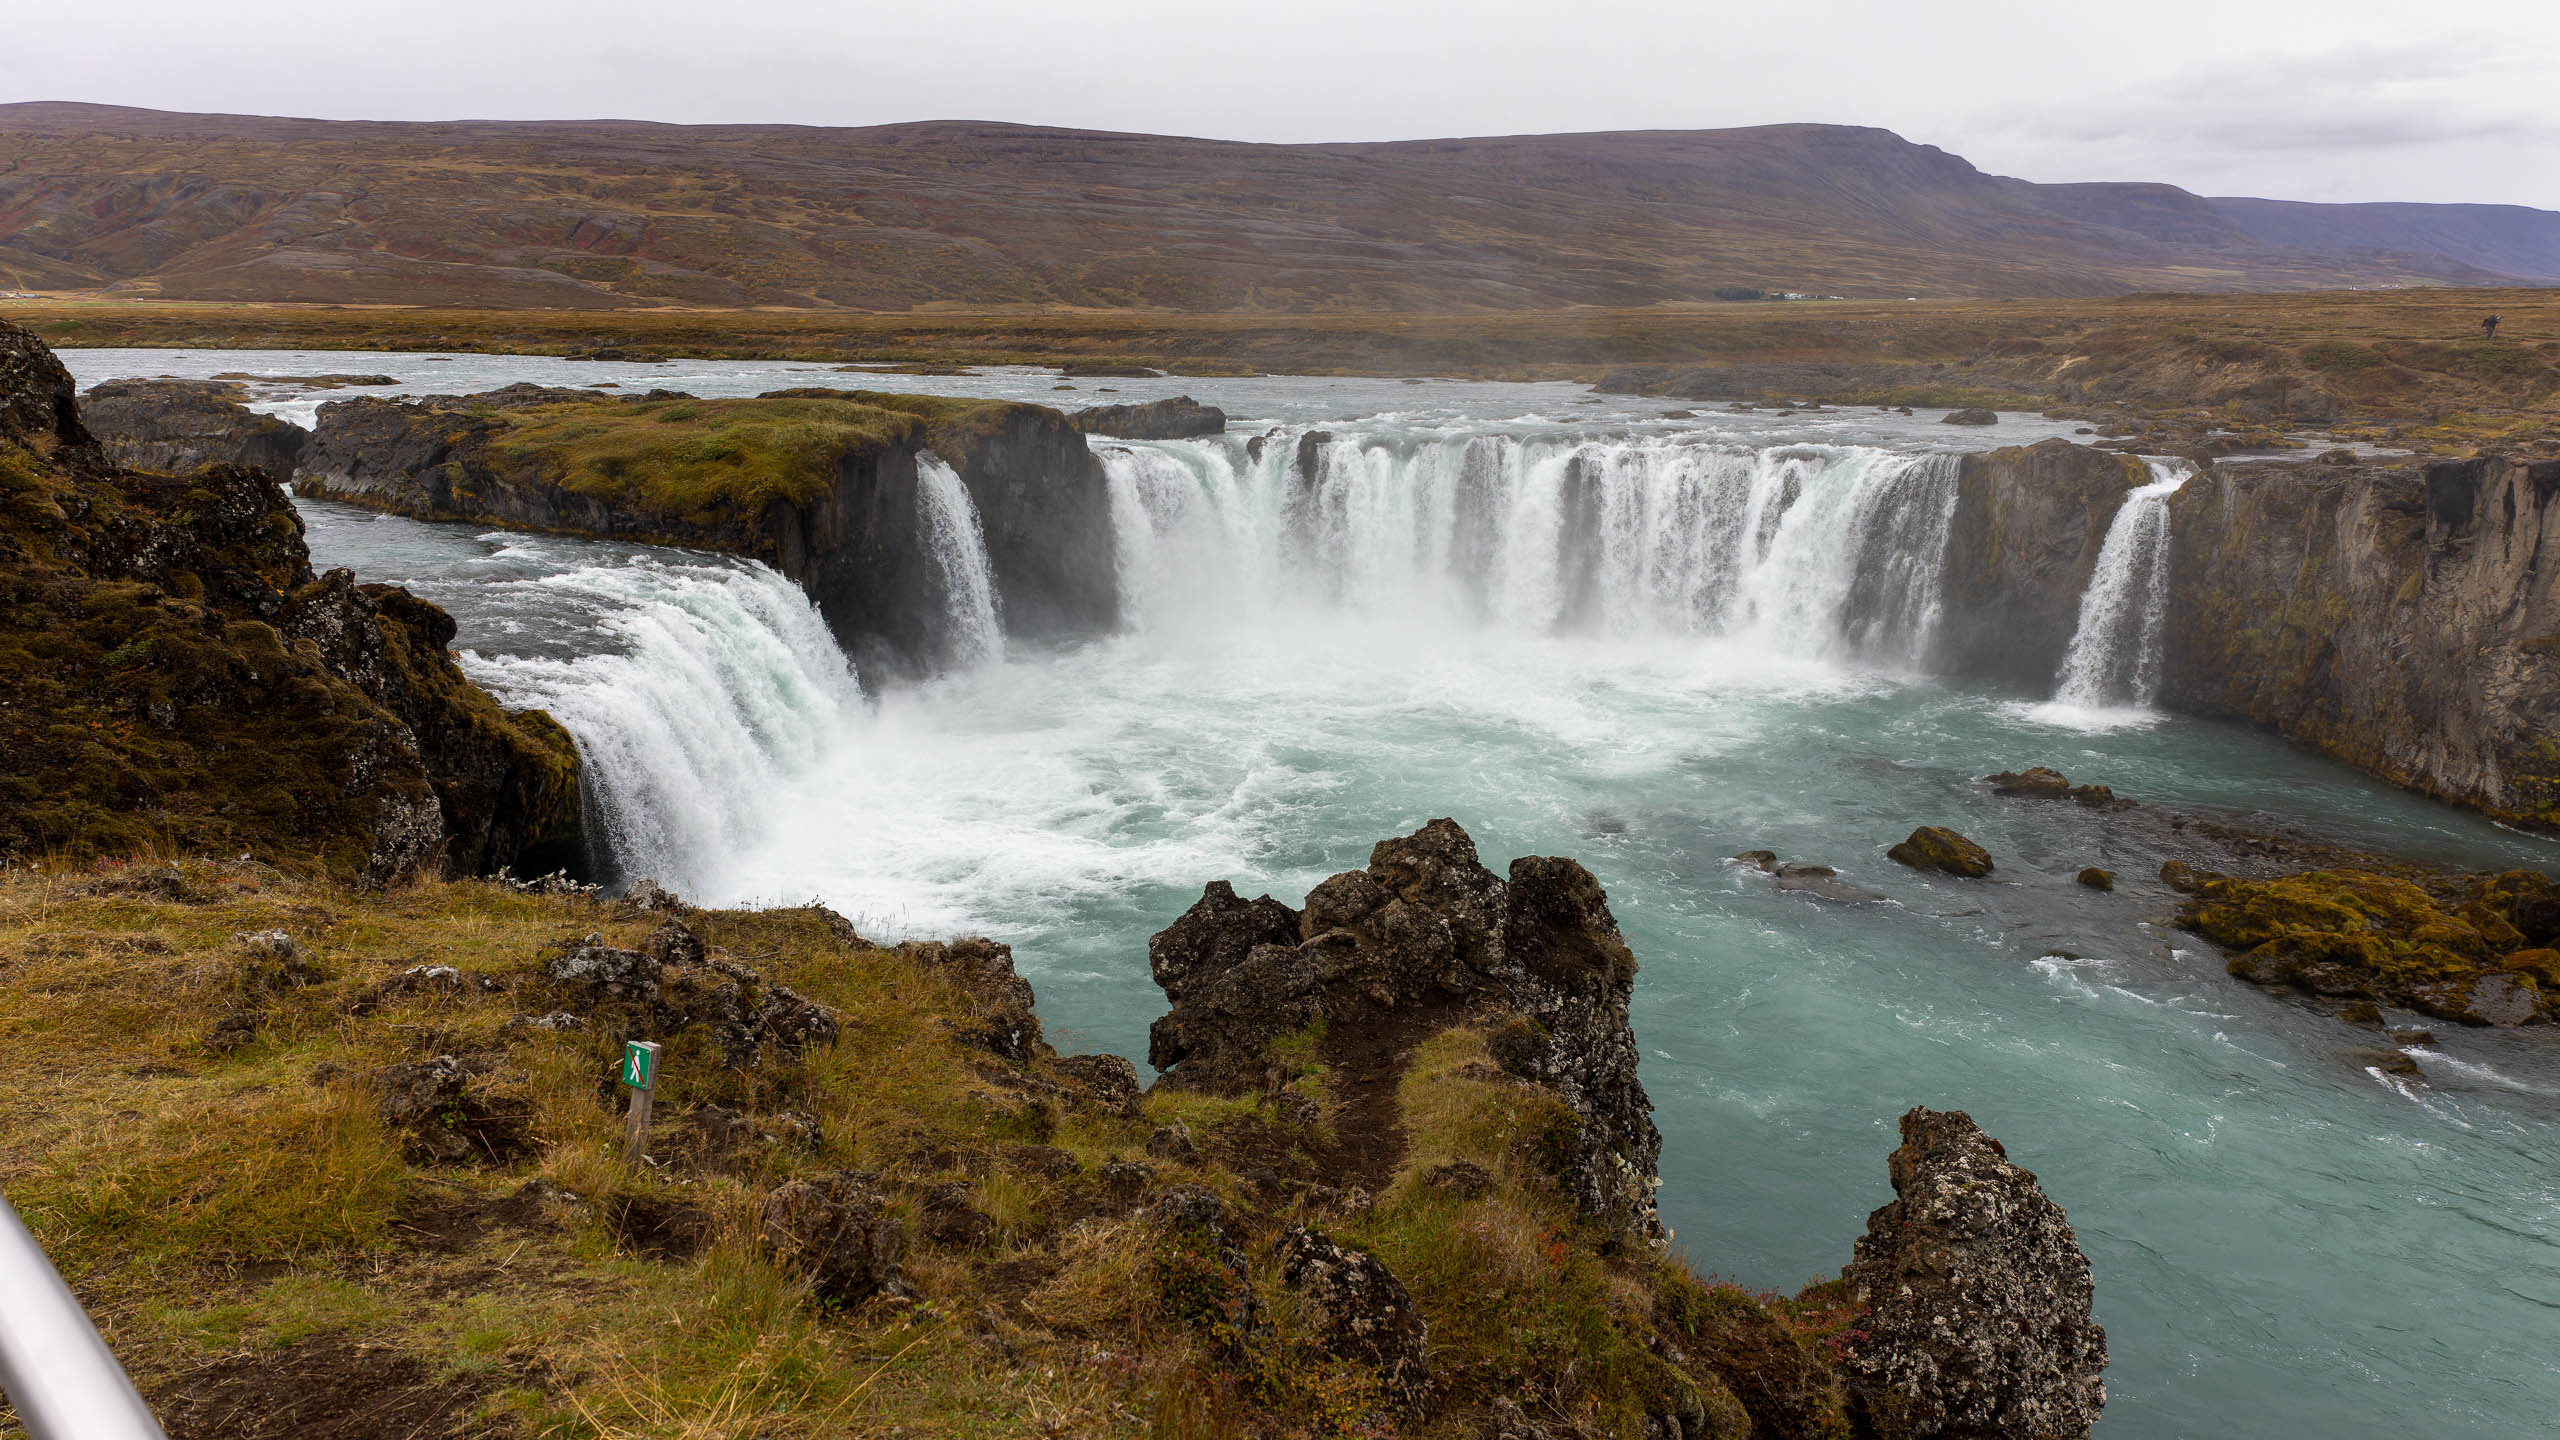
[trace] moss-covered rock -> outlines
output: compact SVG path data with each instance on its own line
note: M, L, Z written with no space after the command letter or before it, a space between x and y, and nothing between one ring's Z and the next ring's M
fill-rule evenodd
M2252 982L2404 1006L2462 1023L2510 1025L2552 1015L2548 950L2531 949L2507 910L2533 917L2550 881L2529 871L2483 878L2462 898L2439 896L2409 879L2341 868L2267 878L2199 876L2178 923L2236 952L2229 971Z
M572 860L578 844L578 756L566 733L540 713L511 715L464 677L445 651L454 627L443 612L393 587L358 585L343 571L315 577L292 504L266 472L218 464L179 478L118 469L78 422L69 377L31 334L0 324L0 445L0 854L120 857L151 851L250 853L376 882L447 869L475 874L528 859Z
M1938 871L1967 878L1978 878L1989 874L1995 867L1989 851L1957 832L1943 827L1927 826L1915 830L1907 839L1887 850L1888 858L1913 869Z

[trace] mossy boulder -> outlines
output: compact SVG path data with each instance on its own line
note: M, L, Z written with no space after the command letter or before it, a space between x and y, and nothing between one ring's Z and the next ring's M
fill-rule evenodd
M1995 867L1990 852L1956 831L1944 827L1926 826L1914 830L1907 839L1887 850L1888 858L1914 869L1931 870L1968 878L1979 878L1990 874Z
M2550 1015L2551 951L2531 949L2507 911L2539 919L2534 909L2550 882L2528 871L2474 881L2466 899L2439 895L2407 878L2339 868L2259 879L2199 875L2178 923L2236 952L2229 972L2254 982L2404 1006L2467 1024L2511 1025Z

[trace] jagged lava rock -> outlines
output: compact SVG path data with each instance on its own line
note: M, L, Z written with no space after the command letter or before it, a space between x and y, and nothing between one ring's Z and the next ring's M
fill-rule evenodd
M1428 1328L1406 1286L1376 1256L1341 1244L1303 1225L1292 1225L1273 1246L1284 1283L1298 1291L1311 1312L1326 1352L1365 1364L1377 1373L1382 1390L1400 1409L1417 1410L1429 1396Z
M510 714L468 680L449 654L451 617L394 586L359 585L344 571L314 576L298 513L269 473L224 463L176 477L119 468L81 424L70 375L33 335L0 321L0 853L38 847L74 858L128 850L138 843L322 862L370 885L435 872L487 873L518 862L546 869L582 863L577 752L567 733L538 710Z
M1959 833L1944 827L1927 826L1916 829L1907 839L1888 849L1888 858L1914 869L1933 870L1968 878L1980 878L1994 870L1993 860L1984 848Z
M1496 1059L1512 1074L1550 1089L1579 1121L1562 1162L1562 1179L1586 1214L1646 1237L1661 1233L1652 1195L1660 1146L1626 1014L1637 966L1595 878L1569 858L1523 857L1504 880L1485 869L1467 832L1445 817L1374 848L1369 869L1335 875L1311 890L1303 914L1267 898L1243 902L1225 882L1213 882L1190 911L1150 941L1150 964L1172 1007L1150 1031L1150 1060L1170 1084L1220 1093L1259 1093L1275 1070L1272 1041L1324 1020L1330 1044L1382 1023L1415 1031L1473 1020L1494 1030Z
M221 381L127 380L99 383L79 399L83 422L117 464L136 469L181 475L209 464L232 464L262 470L279 479L290 477L310 432L281 418L260 414L239 401L239 386Z
M819 1298L852 1305L879 1293L900 1293L903 1287L900 1261L907 1241L904 1225L886 1210L887 1198L873 1175L839 1172L784 1184L766 1195L759 1205L759 1241L777 1263L806 1275Z
M2074 1440L2087 1436L2105 1403L2106 1336L2094 1318L2091 1270L2064 1213L1965 1113L1914 1108L1901 1118L1902 1144L1889 1160L1895 1200L1873 1212L1844 1277L1853 1299L1869 1312L1844 1358L1854 1406L1878 1439Z

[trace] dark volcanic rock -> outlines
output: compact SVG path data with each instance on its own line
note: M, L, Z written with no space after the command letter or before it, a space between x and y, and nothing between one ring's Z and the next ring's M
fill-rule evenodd
M1380 1029L1476 1019L1497 1029L1504 1068L1555 1093L1580 1122L1557 1166L1578 1205L1603 1222L1649 1236L1659 1233L1651 1192L1660 1143L1640 1081L1626 1012L1636 966L1595 879L1571 859L1529 857L1514 861L1508 881L1482 867L1471 839L1453 821L1440 818L1407 837L1379 842L1367 870L1339 873L1313 889L1292 935L1287 908L1269 900L1242 902L1225 883L1213 883L1193 909L1151 942L1149 956L1173 1006L1151 1031L1150 1059L1171 1084L1223 1093L1260 1093L1273 1069L1272 1041L1324 1020L1329 1043L1349 1045Z
M838 1172L785 1184L764 1196L759 1211L761 1243L779 1264L808 1276L819 1298L852 1305L879 1293L899 1293L903 1290L900 1263L907 1239L903 1224L886 1212L886 1198L872 1175Z
M1844 1278L1853 1299L1869 1311L1844 1358L1854 1404L1879 1440L1929 1437L2060 1440L2087 1436L2105 1402L2106 1337L2094 1318L2090 1267L2064 1214L1967 1114L1915 1108L1901 1118L1902 1143L1889 1162L1895 1200L1874 1212Z
M1155 1236L1150 1277L1168 1316L1199 1331L1221 1358L1236 1363L1256 1354L1269 1344L1272 1326L1253 1287L1245 1257L1226 1228L1225 1206L1216 1194L1196 1185L1174 1186L1148 1208L1144 1220Z
M1915 869L1933 870L1968 878L1979 878L1990 873L1995 866L1989 853L1973 841L1950 829L1932 826L1916 829L1907 839L1888 850L1888 858Z
M1947 673L2040 687L2051 686L2077 625L2080 603L2107 533L2126 492L2151 478L2141 459L2057 440L1963 456L1941 583L1942 608L1931 663Z
M507 865L581 867L577 753L567 734L540 712L507 713L466 678L450 656L451 618L396 587L359 585L343 571L314 576L294 506L268 473L219 462L178 477L117 468L81 425L70 377L31 334L0 323L0 816L0 854L36 846L76 858L129 851L140 840L211 852L313 860L368 884L435 872L485 873Z
M1991 426L1998 424L1998 415L1992 410L1981 408L1967 408L1953 411L1942 417L1942 424L1965 426Z
M1124 404L1090 407L1069 416L1075 428L1086 434L1129 439L1173 439L1203 437L1223 433L1227 420L1223 410L1183 396L1142 404Z
M699 1028L714 1036L724 1065L741 1070L756 1068L770 1056L795 1057L838 1038L843 1028L837 1014L782 985L767 983L756 971L711 952L682 923L670 920L634 951L604 945L595 934L563 947L544 962L542 976L557 985L568 1013L606 1017L625 1038L670 1038Z
M493 1162L508 1160L531 1149L532 1106L525 1097L507 1092L449 1054L428 1061L388 1066L372 1077L383 1125L404 1136L406 1153L420 1163Z
M238 386L216 381L133 380L102 382L80 399L82 420L118 465L170 474L184 474L209 464L230 464L262 470L279 479L290 477L310 432L281 419L257 413L238 401Z
M1340 1244L1299 1224L1286 1230L1274 1246L1284 1283L1300 1292L1323 1348L1334 1356L1359 1362L1375 1370L1386 1398L1403 1410L1418 1410L1430 1394L1431 1382L1427 1364L1428 1328L1405 1285L1375 1255Z
M972 1038L994 1054L1017 1063L1028 1061L1043 1044L1040 1023L1033 1011L1034 989L1014 971L1010 947L977 936L946 942L906 942L897 947L899 956L922 969L943 973L969 995L975 1017Z

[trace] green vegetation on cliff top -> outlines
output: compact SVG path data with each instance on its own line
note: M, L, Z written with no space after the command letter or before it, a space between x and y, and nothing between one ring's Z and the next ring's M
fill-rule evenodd
M916 435L917 418L875 405L830 398L730 398L556 404L492 411L508 428L492 442L493 458L510 468L528 468L572 491L636 503L655 512L688 516L721 509L752 515L772 501L808 504L828 493L844 460L879 452Z
M473 412L505 427L490 440L490 459L503 471L532 474L572 491L703 526L716 525L723 515L753 517L773 502L804 506L826 496L845 465L920 440L956 459L970 444L1024 411L1049 413L1020 402L810 388L739 398L570 401L530 406L474 408Z

